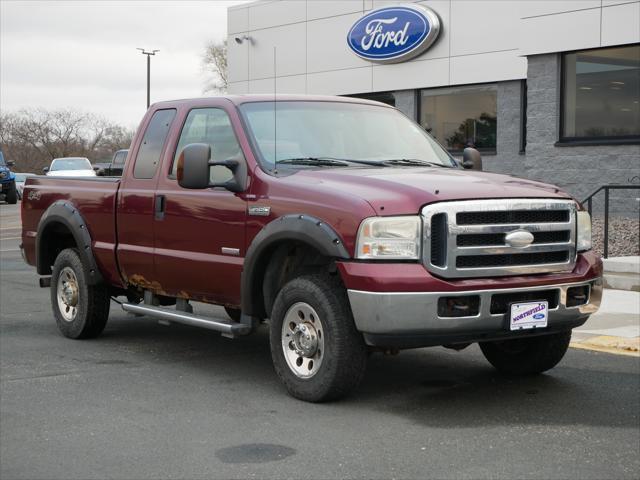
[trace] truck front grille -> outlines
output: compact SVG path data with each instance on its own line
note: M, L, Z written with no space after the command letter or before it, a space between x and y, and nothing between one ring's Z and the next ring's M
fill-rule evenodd
M559 222L567 222L569 218L569 212L560 210L542 211L518 210L512 211L475 211L458 213L456 217L458 225L500 224L540 223Z
M568 200L524 199L503 199L436 203L423 208L424 234L423 262L431 272L447 278L513 275L532 273L542 273L572 270L575 263L575 231L576 203ZM517 239L524 234L526 240L524 245Z
M559 251L557 252L521 253L517 254L485 255L458 256L456 264L458 268L489 267L499 267L512 265L516 266L529 265L534 265L550 263L563 263L568 261L568 251Z

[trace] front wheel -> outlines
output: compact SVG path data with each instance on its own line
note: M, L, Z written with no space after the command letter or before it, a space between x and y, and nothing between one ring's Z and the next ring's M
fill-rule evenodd
M10 184L9 188L6 194L6 202L9 204L16 204L18 200L17 188L16 187L15 182L11 184Z
M110 297L108 288L104 285L88 285L86 274L80 255L76 249L65 249L59 253L54 264L51 282L51 302L58 328L64 336L75 339L92 338L98 336L104 329L108 318L110 305Z
M273 363L277 374L292 397L311 402L321 402L342 397L358 386L364 375L367 357L366 348L361 334L356 330L345 291L338 279L325 274L312 274L296 278L287 283L278 294L274 303L270 325L270 344Z
M499 371L514 375L530 375L544 372L556 366L564 356L568 349L571 337L571 330L565 332L518 339L480 343L479 345L486 359Z

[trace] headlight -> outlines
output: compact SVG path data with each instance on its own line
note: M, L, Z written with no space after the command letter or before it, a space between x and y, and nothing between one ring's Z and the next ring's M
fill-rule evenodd
M577 211L577 248L578 252L590 250L592 246L591 218L588 212L584 211Z
M420 256L421 234L421 218L417 216L400 216L398 217L373 217L365 219L361 224L358 233L356 257L360 259L405 260L417 260Z

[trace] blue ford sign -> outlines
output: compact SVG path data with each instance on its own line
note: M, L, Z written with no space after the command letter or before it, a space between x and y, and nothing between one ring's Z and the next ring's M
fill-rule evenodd
M348 44L355 54L367 60L383 63L394 63L408 60L424 52L436 39L440 30L440 24L437 14L431 9L419 5L384 7L372 11L357 21L350 30L347 37Z

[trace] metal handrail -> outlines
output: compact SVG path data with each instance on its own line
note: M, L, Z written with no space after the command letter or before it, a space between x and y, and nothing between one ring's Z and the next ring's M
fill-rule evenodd
M604 258L608 258L609 230L609 190L638 189L640 189L640 185L626 184L627 185L613 184L608 185L602 185L582 201L582 204L587 203L587 208L590 215L592 215L592 198L601 191L604 190L605 200L604 229Z

